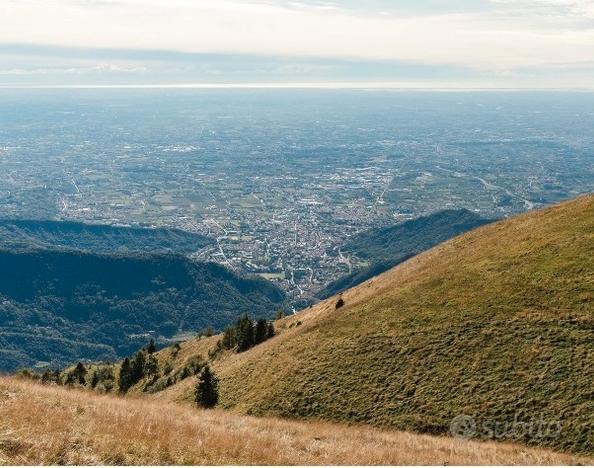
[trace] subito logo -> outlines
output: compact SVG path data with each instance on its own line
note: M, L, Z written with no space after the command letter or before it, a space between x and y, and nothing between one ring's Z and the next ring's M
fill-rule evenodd
M477 426L475 421L472 417L465 415L459 415L452 419L450 426L450 433L455 437L465 439L470 439L476 435L477 431Z

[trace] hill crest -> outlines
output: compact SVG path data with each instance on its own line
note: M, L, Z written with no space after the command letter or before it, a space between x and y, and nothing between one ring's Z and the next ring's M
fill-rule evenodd
M342 294L345 305L336 310L337 297L331 298L297 315L277 322L278 336L244 353L228 353L212 362L221 380L221 406L248 414L354 422L438 434L448 433L451 420L462 413L480 421L510 422L517 417L527 419L537 415L565 424L559 438L525 441L568 451L594 453L590 430L594 408L592 388L594 353L594 265L594 196L587 196L549 208L488 225L446 242ZM188 379L154 396L166 400L190 400L194 379ZM207 356L217 337L183 344L177 362L197 354ZM160 354L163 362L172 358L167 349Z
M352 273L334 281L317 294L319 298L324 299L354 287L363 282L386 271L420 253L456 236L493 221L482 217L475 213L465 209L446 209L421 217L399 223L395 225L366 231L354 236L343 248L344 252L368 263L366 267L357 269Z
M177 229L165 228L150 228L93 224L69 221L12 219L0 219L0 248L39 249L68 249L108 254L119 253L150 253L161 252L192 253L214 243L214 240L202 235Z

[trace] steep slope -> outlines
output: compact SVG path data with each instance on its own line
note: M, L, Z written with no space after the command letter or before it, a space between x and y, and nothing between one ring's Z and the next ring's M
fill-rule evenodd
M318 293L318 297L324 299L360 284L369 279L382 273L416 255L456 236L493 221L485 219L474 213L464 209L457 210L443 210L430 215L411 220L389 227L369 230L354 237L344 246L343 251L355 257L366 261L369 265L335 281Z
M213 240L201 235L176 229L124 227L118 226L98 225L64 221L38 220L0 220L0 247L11 248L71 249L88 251L94 253L116 253L143 252L147 253L164 252L189 253L195 252L213 243Z
M284 300L284 294L275 286L265 280L240 278L222 267L214 264L194 263L181 255L99 255L70 251L40 250L30 251L0 250L0 370L7 370L39 364L59 367L79 359L112 360L134 351L147 341L147 336L170 338L178 332L195 331L207 326L220 329L240 314L246 312L269 317Z
M299 464L314 465L332 464L349 465L363 464L368 465L428 464L473 465L513 464L536 465L591 464L593 459L557 454L543 449L529 449L509 444L481 443L325 423L308 423L246 417L218 411L206 411L138 398L117 398L0 377L0 463L4 465L42 464L55 465L281 465Z
M280 335L243 354L228 353L213 362L221 381L221 406L250 414L368 423L377 426L440 434L448 433L452 419L463 414L475 419L475 437L511 439L577 452L594 454L594 196L587 196L554 207L485 226L440 245L343 294L344 306L336 310L336 297L276 324ZM156 396L163 399L182 400L191 398L193 379L188 379ZM179 355L205 354L215 339L185 343ZM541 420L546 424L540 435L514 431L514 422L538 425Z

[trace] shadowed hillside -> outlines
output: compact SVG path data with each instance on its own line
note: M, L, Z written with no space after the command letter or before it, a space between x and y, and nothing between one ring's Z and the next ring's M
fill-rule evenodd
M298 315L276 322L278 336L244 353L229 352L214 359L214 367L221 380L221 406L250 414L355 422L435 434L448 434L453 417L464 414L474 418L479 436L490 437L482 428L492 424L509 424L517 420L527 422L541 418L548 423L561 425L560 433L536 438L522 434L519 441L575 452L594 453L593 425L594 405L594 196L587 196L554 207L485 226L440 245L343 294L344 307L336 309L337 297L326 301ZM218 338L185 343L176 358L167 350L159 354L161 362L178 362L197 354L207 356ZM194 379L187 379L157 395L164 400L190 400ZM515 435L508 432L502 438L514 439Z
M284 300L284 293L266 280L241 278L218 265L193 262L182 256L170 255L99 255L69 251L8 251L0 249L0 370L11 370L24 366L47 365L58 367L79 359L112 360L132 352L147 342L147 335L169 339L179 332L195 332L207 326L219 329L244 312L270 317Z
M36 220L0 220L0 247L11 248L71 249L88 251L94 253L111 253L142 252L148 253L161 252L192 253L212 244L213 240L201 235L176 229L156 229L88 224L66 221Z
M493 221L482 218L476 214L464 209L458 210L445 210L426 216L411 220L389 227L369 230L354 237L344 246L343 251L367 262L369 266L357 270L352 273L337 280L318 293L318 297L324 299L360 284L369 279L382 273L416 255L458 235Z

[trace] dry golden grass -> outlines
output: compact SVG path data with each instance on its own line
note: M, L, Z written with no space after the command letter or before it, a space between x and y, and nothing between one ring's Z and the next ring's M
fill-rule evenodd
M279 335L245 353L226 353L211 363L220 380L220 407L254 415L366 423L383 428L447 434L451 418L464 413L480 421L528 421L542 415L547 422L561 420L563 430L559 437L527 441L567 452L594 454L592 384L594 376L594 196L590 195L543 210L488 225L456 238L418 256L342 295L346 305L335 311L336 296L277 324ZM191 400L195 379L188 378L154 396L159 399L173 401ZM184 343L174 366L179 366L193 354L206 355L217 338ZM159 354L161 362L172 360L168 350Z
M1 378L0 383L0 464L152 464L156 465L183 464L345 464L349 465L368 464L565 464L590 463L594 460L507 444L482 443L349 426L326 423L311 423L255 418L218 411L201 411L187 405L159 402L145 398L102 396L89 392L46 386L12 378Z

